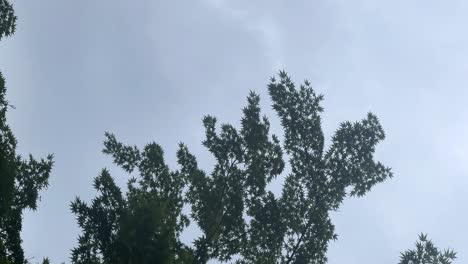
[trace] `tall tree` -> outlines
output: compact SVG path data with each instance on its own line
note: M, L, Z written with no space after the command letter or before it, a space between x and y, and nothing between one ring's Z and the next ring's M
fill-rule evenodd
M360 122L343 122L333 136L330 148L324 151L324 137L321 126L322 96L315 93L307 80L298 89L283 70L279 75L279 80L272 78L268 88L273 107L280 119L284 132L283 144L275 135L269 136L270 123L266 117L261 117L258 95L252 92L248 97L248 105L244 108L240 131L231 125L223 123L217 133L216 118L208 116L203 120L207 136L203 143L215 158L217 162L212 172L208 174L198 168L195 158L184 145L179 151L178 156L182 171L189 182L188 199L192 207L192 217L203 231L203 235L195 241L197 263L205 263L211 259L226 261L237 258L236 263L325 263L328 244L336 235L329 213L338 208L346 196L363 196L376 184L392 176L391 170L373 159L376 144L384 139L384 132L376 116L370 113ZM286 176L281 196L277 197L265 187L282 172L285 165L283 154L288 156L291 172Z
M38 161L29 155L28 159L24 159L16 153L16 148L17 142L12 132L7 123L6 116L7 111L10 106L5 97L6 93L6 88L5 79L0 71L0 263L26 263L23 250L21 246L22 241L20 235L22 227L22 214L25 209L36 210L39 196L39 191L47 186L49 177L53 162L52 155ZM5 0L0 0L0 39L5 36L9 36L14 33L16 18L11 4Z
M321 126L321 102L324 96L317 95L307 81L297 89L286 72L280 72L278 81L273 77L268 87L269 93L284 130L283 143L277 136L269 134L270 122L265 116L261 117L259 96L251 91L247 99L248 103L244 109L240 130L229 124L221 124L219 133L215 116L207 116L202 120L207 134L203 144L216 159L216 163L211 173L207 173L198 167L195 156L190 153L186 145L181 144L177 154L180 170L171 173L163 161L161 148L154 143L149 144L142 153L136 147L124 145L116 141L113 135L107 134L104 152L113 156L114 162L130 173L138 167L140 178L130 180L127 195L123 196L106 169L95 179L95 188L101 193L88 205L78 199L72 203L72 211L76 214L83 233L79 238L79 246L72 251L73 261L77 263L127 263L181 263L180 258L193 263L206 263L210 260L229 261L237 263L325 263L328 244L336 235L329 213L338 208L346 196L363 196L376 184L392 176L390 169L373 160L374 147L386 137L377 117L370 113L360 122L343 122L333 137L330 148L324 151L324 137ZM188 225L188 220L181 212L184 202L191 206L191 217L201 229L202 235L196 238L192 247L182 245L178 237L183 228ZM266 187L272 180L283 173L286 154L292 171L286 176L281 196L277 197Z
M420 234L419 239L416 243L416 249L408 250L401 254L400 260L399 264L451 264L456 258L456 253L452 250L448 250L441 251L435 246L431 240L429 240L425 234Z
M5 82L2 74L0 72L0 263L8 262L15 263L25 263L24 253L21 244L22 214L25 209L29 209L36 210L39 196L39 191L47 186L49 177L53 162L51 154L46 159L36 160L30 155L28 159L23 159L20 155L16 154L16 148L17 142L11 130L6 122L6 113L9 106L5 98Z

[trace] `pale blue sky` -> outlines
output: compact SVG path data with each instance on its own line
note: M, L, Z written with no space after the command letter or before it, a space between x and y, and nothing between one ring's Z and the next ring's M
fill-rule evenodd
M195 0L191 1L55 0L28 1L16 0L14 4L19 19L16 35L0 42L0 70L4 73L8 87L8 100L17 107L8 113L9 121L19 141L19 151L24 154L31 153L38 157L54 152L56 161L48 190L44 192L37 212L25 214L23 236L26 255L37 260L47 255L56 263L69 260L70 249L76 245L77 224L69 209L70 201L77 195L88 201L94 194L91 181L103 167L108 167L121 185L129 177L111 165L111 160L100 153L105 131L113 132L126 143L140 145L154 140L164 147L169 164L175 169L175 152L179 141L187 143L205 168L209 169L211 158L202 147L203 131L200 120L204 114L214 114L222 121L237 124L249 89L262 94L264 110L271 117L274 131L279 131L279 125L270 108L266 92L267 79L283 67L297 83L308 78L317 91L325 95L324 130L328 139L341 121L361 119L369 110L377 114L387 134L386 141L378 146L377 157L393 169L395 177L373 189L370 194L360 199L348 199L333 217L340 240L331 244L329 258L331 264L390 264L398 261L400 251L412 247L418 233L426 231L441 248L450 247L459 251L458 263L468 262L468 238L464 229L468 220L466 191L468 186L468 89L468 37L466 33L468 1L355 0L305 1L249 1ZM193 236L193 227L183 235L187 242Z

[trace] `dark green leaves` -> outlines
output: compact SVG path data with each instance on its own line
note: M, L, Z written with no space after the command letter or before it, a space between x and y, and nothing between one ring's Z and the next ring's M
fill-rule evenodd
M17 192L15 196L16 204L22 208L28 208L36 211L37 205L37 201L39 197L39 191L47 187L48 185L48 181L53 164L53 155L48 155L46 159L41 159L40 161L36 161L30 154L28 160L17 160L18 171L16 179L16 190Z
M325 160L326 172L330 178L329 181L333 195L338 199L329 201L337 205L343 198L347 187L353 187L350 194L354 196L363 196L374 185L392 176L390 169L373 160L376 145L385 138L384 132L376 116L370 113L362 121L353 123L347 122L342 123L333 137L330 149L325 156Z
M240 132L228 124L221 125L218 133L216 118L211 116L204 117L206 137L203 143L215 158L217 162L210 175L197 168L195 157L183 145L178 155L182 171L189 182L188 201L192 207L192 215L204 233L196 242L198 262L203 264L210 259L229 260L235 255L240 256L238 263L326 263L325 256L329 241L337 238L328 213L339 206L345 195L345 189L349 186L355 186L352 195L363 195L375 184L391 176L389 169L373 161L374 146L383 138L383 131L377 119L370 114L367 119L353 125L347 122L337 132L330 150L325 152L320 113L324 110L320 104L324 96L317 95L307 81L297 89L286 72L280 72L278 81L274 77L268 88L275 109L281 120L285 136L284 143L282 147L277 137L269 135L270 124L267 118L260 115L259 96L251 92L247 99L248 104L243 110ZM282 172L285 165L283 159L283 147L289 158L291 172L286 179L281 197L276 197L267 190L268 183Z
M72 253L72 261L75 263L84 263L88 262L95 263L101 260L111 260L108 256L113 249L113 244L116 239L116 233L118 229L119 220L125 207L124 201L120 189L116 186L114 181L107 170L102 170L101 174L95 179L94 186L100 195L93 199L91 206L89 206L78 198L71 204L72 212L77 216L78 224L85 232L79 238L80 243L79 247L75 248Z
M447 250L441 251L435 246L431 240L429 240L425 234L420 234L419 239L416 243L416 249L408 250L401 254L400 260L399 264L451 264L456 258L456 253L452 250Z
M1 72L0 74L0 263L26 263L23 250L21 246L22 214L25 209L36 210L40 191L48 186L48 181L53 163L53 156L49 155L46 159L36 160L30 154L28 159L24 159L16 153L17 140L7 123L6 116L9 104L5 97L6 95L6 82ZM0 0L0 41L3 37L12 35L15 30L16 17L12 5L6 0Z
M316 163L321 156L323 151L324 138L321 126L321 119L320 114L323 110L320 104L323 99L323 95L317 95L309 85L301 85L299 90L295 89L295 85L287 74L282 70L279 75L279 82L274 79L268 86L268 90L273 102L273 106L281 120L282 125L285 133L285 142L284 147L288 154L292 155L292 159L308 158L312 158L311 163Z
M200 263L204 263L210 259L228 260L238 253L249 259L260 261L259 250L270 260L278 258L280 253L282 228L279 204L275 196L266 191L267 184L275 177L281 173L284 167L283 154L278 138L269 134L270 125L268 119L260 116L259 96L251 92L247 99L248 105L243 109L244 115L241 120L241 129L237 130L232 125L222 124L218 133L216 118L207 115L203 121L205 127L206 137L203 144L215 158L217 162L211 174L207 175L197 167L195 157L189 153L186 147L182 145L178 155L180 165L189 182L189 189L187 193L192 209L192 216L205 234L197 240L197 258ZM245 214L253 218L250 224L245 218ZM269 245L263 245L266 239L273 239Z
M134 169L138 164L137 163L140 158L140 154L138 149L134 146L127 146L117 141L114 135L106 132L105 134L106 138L104 145L103 153L110 154L113 158L115 163L120 166L126 171L131 173Z
M106 139L103 152L110 155L116 164L121 166L125 171L130 173L138 168L139 178L131 178L128 182L128 190L125 196L115 183L108 170L102 170L101 174L95 178L94 187L99 193L89 205L77 198L71 205L72 212L76 215L78 223L82 231L78 239L78 246L72 250L72 262L77 263L160 263L190 263L193 259L193 252L179 241L180 232L188 225L188 218L182 214L183 199L182 192L185 182L181 173L170 171L164 161L162 148L154 143L147 144L141 152L136 146L131 147L118 142L113 135L106 133Z
M268 87L273 107L279 116L284 132L284 142L270 134L270 123L267 117L261 115L259 96L253 92L248 95L239 130L231 124L219 124L214 116L204 116L205 139L202 143L216 160L209 173L199 168L195 156L190 153L186 145L180 144L176 155L181 171L171 171L165 163L161 147L155 143L150 143L141 151L136 147L122 144L111 134L106 133L104 152L112 157L115 163L129 173L138 171L138 177L129 179L127 195L122 196L119 188L114 185L108 172L104 171L95 181L95 188L101 193L88 205L77 199L71 206L84 233L79 237L79 246L73 250L74 263L145 263L160 259L165 263L181 263L186 260L195 263L206 263L211 260L230 261L237 263L327 263L326 253L330 241L337 238L329 213L338 208L345 197L347 188L351 187L351 195L362 196L376 184L392 176L390 170L374 160L373 156L377 143L384 139L384 132L376 117L370 113L364 120L354 123L344 122L333 136L330 150L324 150L324 137L321 126L322 96L318 96L307 81L297 88L285 72L280 72L278 81L274 77ZM190 206L192 218L202 232L190 248L179 241L180 232L189 224L188 218L181 211L185 203ZM286 176L281 195L277 197L268 188L271 181L281 174L285 167L284 154L288 155L291 172Z
M0 41L3 37L7 37L13 35L16 29L16 21L17 17L15 16L13 7L11 3L7 0L0 0Z

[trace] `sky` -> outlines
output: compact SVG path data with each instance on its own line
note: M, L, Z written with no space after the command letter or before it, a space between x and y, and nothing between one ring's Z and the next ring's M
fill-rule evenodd
M7 81L7 100L17 108L8 111L8 120L19 142L18 153L43 157L49 153L55 154L55 164L48 189L42 192L38 210L24 213L22 238L26 255L34 262L48 255L53 263L69 262L70 250L77 245L78 226L68 206L77 195L88 202L96 194L91 183L102 168L108 168L122 187L129 177L101 153L105 131L114 132L118 139L128 144L140 146L153 141L164 147L167 163L177 170L175 153L179 142L186 143L205 169L210 169L212 158L201 145L204 135L201 119L206 114L215 115L220 121L238 125L248 92L252 90L261 95L262 111L270 117L273 132L281 133L280 125L270 106L266 86L270 77L284 68L298 84L307 78L318 93L324 94L323 130L328 141L340 122L361 120L370 110L379 117L388 137L377 148L376 158L393 169L394 178L376 186L364 198L348 198L332 217L340 239L331 243L328 255L330 264L389 264L398 262L400 252L413 247L419 233L424 232L441 248L452 248L458 251L458 263L468 263L468 238L464 229L468 220L466 191L468 186L468 91L468 37L466 33L468 1L355 0L303 1L194 0L190 1L58 0L25 1L14 0L18 22L16 35L0 41L0 68ZM198 232L192 227L183 236L188 244ZM277 182L271 188L278 191L281 184Z

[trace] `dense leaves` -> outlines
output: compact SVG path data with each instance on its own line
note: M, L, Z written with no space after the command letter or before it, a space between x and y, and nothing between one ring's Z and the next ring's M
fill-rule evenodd
M384 139L384 132L376 117L370 114L360 122L342 124L333 137L331 147L324 151L324 137L321 126L322 96L318 96L307 81L297 89L285 72L280 72L278 81L273 77L267 88L284 130L284 143L276 135L270 135L270 123L267 117L261 115L259 96L253 92L249 94L239 130L229 124L218 125L216 117L207 116L202 120L207 134L203 144L217 161L209 174L200 168L195 157L183 143L176 154L181 171L170 171L163 159L163 152L160 146L154 143L148 144L141 152L137 147L125 145L117 141L113 135L106 134L104 153L111 155L115 163L131 174L138 169L138 178L129 179L127 195L122 195L120 188L116 186L108 171L104 170L96 179L94 187L100 193L89 205L77 198L72 204L72 210L77 216L79 226L83 229L78 245L72 252L72 261L78 263L155 263L181 263L186 260L195 263L206 263L211 259L241 263L325 263L328 244L336 236L329 214L338 207L347 195L362 196L376 184L392 176L390 169L373 160L373 154L377 143ZM191 217L201 230L203 235L195 239L192 247L184 245L179 241L180 232L189 224L188 219L181 211L185 203L191 207ZM281 195L277 197L268 188L269 183L284 172L286 156L292 171L286 175Z
M195 157L183 145L178 155L180 164L189 182L188 200L192 207L192 216L204 232L196 242L196 257L199 263L206 263L210 258L225 261L237 258L237 263L325 263L328 243L336 237L329 215L330 211L337 209L351 186L350 195L362 196L376 184L392 176L390 169L373 160L373 154L377 143L384 139L384 133L376 117L370 114L360 122L342 124L334 136L330 150L324 151L324 137L321 126L322 96L316 94L307 81L297 89L286 72L280 72L278 81L273 77L268 87L269 93L284 130L284 141L282 145L275 135L269 135L270 123L266 117L261 117L258 94L250 93L239 131L228 124L222 124L218 133L216 118L208 116L204 119L206 138L203 143L216 159L217 163L210 175L197 168ZM285 165L283 158L284 154L288 155L291 172L286 177L281 196L277 197L265 188L272 179L281 174Z
M330 149L324 150L324 137L321 126L322 96L315 93L307 80L298 89L283 70L278 79L272 78L268 88L273 107L281 121L284 132L284 141L269 133L270 123L267 117L261 116L259 96L253 92L249 94L239 130L229 124L218 125L216 117L207 116L202 120L207 134L203 144L215 158L216 164L209 174L199 168L195 157L189 151L187 146L181 143L177 155L180 171L171 171L165 163L162 148L156 143L147 144L142 150L118 142L113 134L106 133L103 152L111 156L114 162L130 175L137 171L137 176L129 179L125 195L116 184L107 169L103 169L93 183L98 195L88 204L77 197L70 205L82 231L78 239L78 246L72 250L72 263L158 263L171 264L206 263L211 260L241 264L254 263L308 263L321 264L327 262L326 252L330 241L337 238L329 213L338 208L347 196L364 196L374 185L392 177L391 170L373 159L376 145L386 137L376 116L370 113L359 122L343 122L333 136ZM53 163L53 156L38 161L30 155L26 160L16 153L17 142L6 120L7 109L11 106L5 98L6 90L5 79L0 71L0 264L27 263L21 244L22 214L25 209L36 210L40 190L46 188ZM440 251L426 236L421 234L414 250L409 250L401 254L400 264L451 264L457 254L450 250ZM16 28L16 17L11 3L7 0L0 0L0 40L13 34ZM203 232L190 247L180 241L181 232L189 225L189 219L182 211L183 205L189 205L192 219ZM289 161L290 171L285 177L281 195L276 196L267 188L271 181L282 174L286 165L285 158ZM50 263L49 258L43 258L43 264Z
M15 34L14 33L16 29L16 21L17 17L15 16L13 7L11 3L7 0L0 0L0 40L4 37L11 36L9 35Z
M451 264L456 258L456 253L452 250L447 250L441 251L436 247L434 245L431 240L427 239L427 235L421 234L417 243L416 241L416 249L406 251L401 254L400 264Z
M17 142L11 130L6 122L6 112L8 108L8 104L5 98L5 80L0 72L0 262L5 261L10 261L14 263L25 263L24 255L21 245L22 214L25 209L36 210L39 196L39 191L47 187L49 177L53 162L50 154L46 159L36 160L30 155L28 159L24 159L16 153L16 148Z
M108 170L104 169L99 176L95 178L94 187L99 194L89 205L78 198L71 204L72 211L77 217L78 223L83 231L78 240L78 246L72 250L72 262L77 263L191 263L192 252L179 241L180 232L188 225L188 218L181 213L183 204L182 192L185 182L178 172L171 172L163 160L163 152L160 146L154 143L146 145L142 151L133 146L127 146L117 141L114 135L107 133L103 152L112 156L115 163L119 165L128 173L138 170L139 177L129 179L127 192L124 196L121 190L115 183Z

